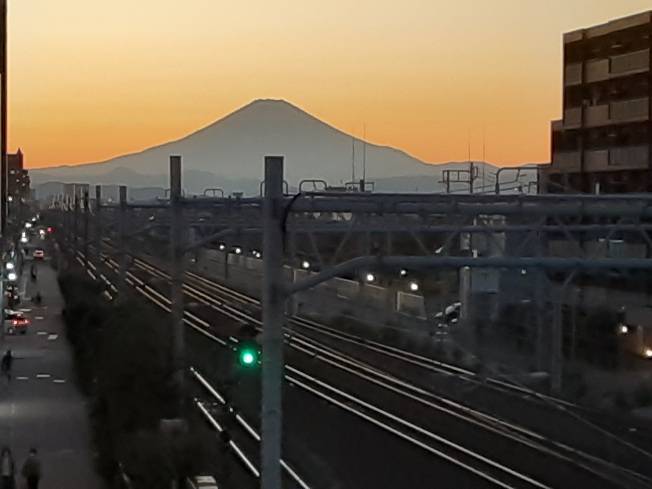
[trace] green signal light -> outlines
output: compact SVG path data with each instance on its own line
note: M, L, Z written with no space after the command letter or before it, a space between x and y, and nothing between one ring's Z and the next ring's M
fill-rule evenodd
M258 357L258 353L255 349L249 348L243 348L239 353L239 361L242 366L249 367L253 366L257 363Z

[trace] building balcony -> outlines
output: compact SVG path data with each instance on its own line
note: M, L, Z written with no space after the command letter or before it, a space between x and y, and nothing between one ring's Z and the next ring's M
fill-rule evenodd
M601 59L599 60L593 60L586 63L586 82L588 83L601 81L606 80L610 78L610 59Z
M566 65L564 72L564 85L569 86L578 85L582 83L582 63L574 63Z
M650 50L648 49L611 57L610 74L613 76L620 76L649 71L650 67Z
M649 119L649 100L648 96L643 98L635 99L617 102L612 102L610 105L610 119L615 123L644 121Z
M590 172L600 172L624 170L634 170L647 169L649 166L649 149L648 145L638 145L636 146L627 146L596 150L586 150L584 153L584 167L583 171ZM550 170L554 172L569 173L582 171L581 157L579 151L573 151L571 152L555 152L552 157L552 164Z
M641 145L639 146L630 146L614 148L609 151L609 170L626 169L643 169L649 167L649 145Z
M576 172L581 170L581 159L579 151L571 151L569 152L554 152L552 159L551 170L555 170L563 172Z
M608 169L609 163L610 153L608 149L606 150L589 150L585 151L584 158L584 170L589 172L594 171L600 171Z
M609 105L605 104L603 105L589 106L585 108L585 117L584 121L586 127L594 127L599 126L606 125L610 123L610 109Z
M564 110L564 129L574 129L583 127L589 128L615 124L620 124L645 121L650 120L650 102L648 97L633 99L592 106L588 106L584 108L584 124L582 127L582 119L581 108L572 108Z
M564 111L563 126L564 129L574 129L582 127L582 117L581 108L571 108Z

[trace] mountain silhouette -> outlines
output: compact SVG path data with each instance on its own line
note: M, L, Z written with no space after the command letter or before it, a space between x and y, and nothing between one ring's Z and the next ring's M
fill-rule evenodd
M286 179L294 185L301 179L322 178L333 184L351 180L352 148L355 144L356 174L362 176L363 151L366 151L367 178L374 178L436 174L433 167L397 149L368 144L343 132L325 123L286 101L265 99L252 102L221 119L183 138L138 152L96 163L50 168L35 171L57 178L73 178L77 175L100 175L121 169L148 175L167 174L168 157L172 154L182 154L184 170L203 170L224 177L261 179L263 172L263 159L265 155L285 155Z

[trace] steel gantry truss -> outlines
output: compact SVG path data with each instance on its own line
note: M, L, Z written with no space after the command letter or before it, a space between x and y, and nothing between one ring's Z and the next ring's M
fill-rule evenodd
M93 203L87 193L57 205L63 212L63 228L73 246L83 246L85 257L89 260L89 244L94 242L95 253L101 254L103 237L112 235L119 246L122 281L129 265L130 241L142 234L169 238L171 267L174 356L176 364L176 384L181 393L185 366L182 286L186 255L200 248L247 239L262 242L263 278L262 452L262 488L280 489L281 427L281 390L283 370L283 324L287 298L336 277L366 270L409 269L426 278L443 270L475 269L532 271L540 295L542 276L560 274L555 313L551 322L551 353L550 369L553 391L561 390L563 363L563 338L560 305L569 283L576 278L609 271L634 274L651 270L652 195L538 195L386 194L320 191L288 195L283 178L283 157L266 156L262 198L225 198L212 190L200 198L183 197L181 177L181 156L170 157L170 199L151 203L128 203L126 187L121 187L119 203L111 205L102 203L101 187L97 187ZM318 259L320 271L292 283L284 272L284 264L294 264L299 253L308 253ZM604 256L594 244L614 239L637 244L640 253L615 257ZM537 328L548 329L540 308Z

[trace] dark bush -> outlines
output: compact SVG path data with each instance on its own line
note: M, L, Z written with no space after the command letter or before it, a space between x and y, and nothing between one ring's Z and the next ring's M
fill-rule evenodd
M76 373L80 387L91 399L91 423L94 441L98 455L97 466L99 473L108 481L115 480L120 461L132 480L134 488L151 489L169 487L171 478L188 476L199 471L197 464L203 460L200 440L193 434L185 434L173 442L159 432L160 419L173 417L176 413L176 401L170 357L171 324L167 315L136 299L129 299L108 303L100 286L85 275L68 272L59 276L59 283L67 305L63 311L67 336L73 348Z

